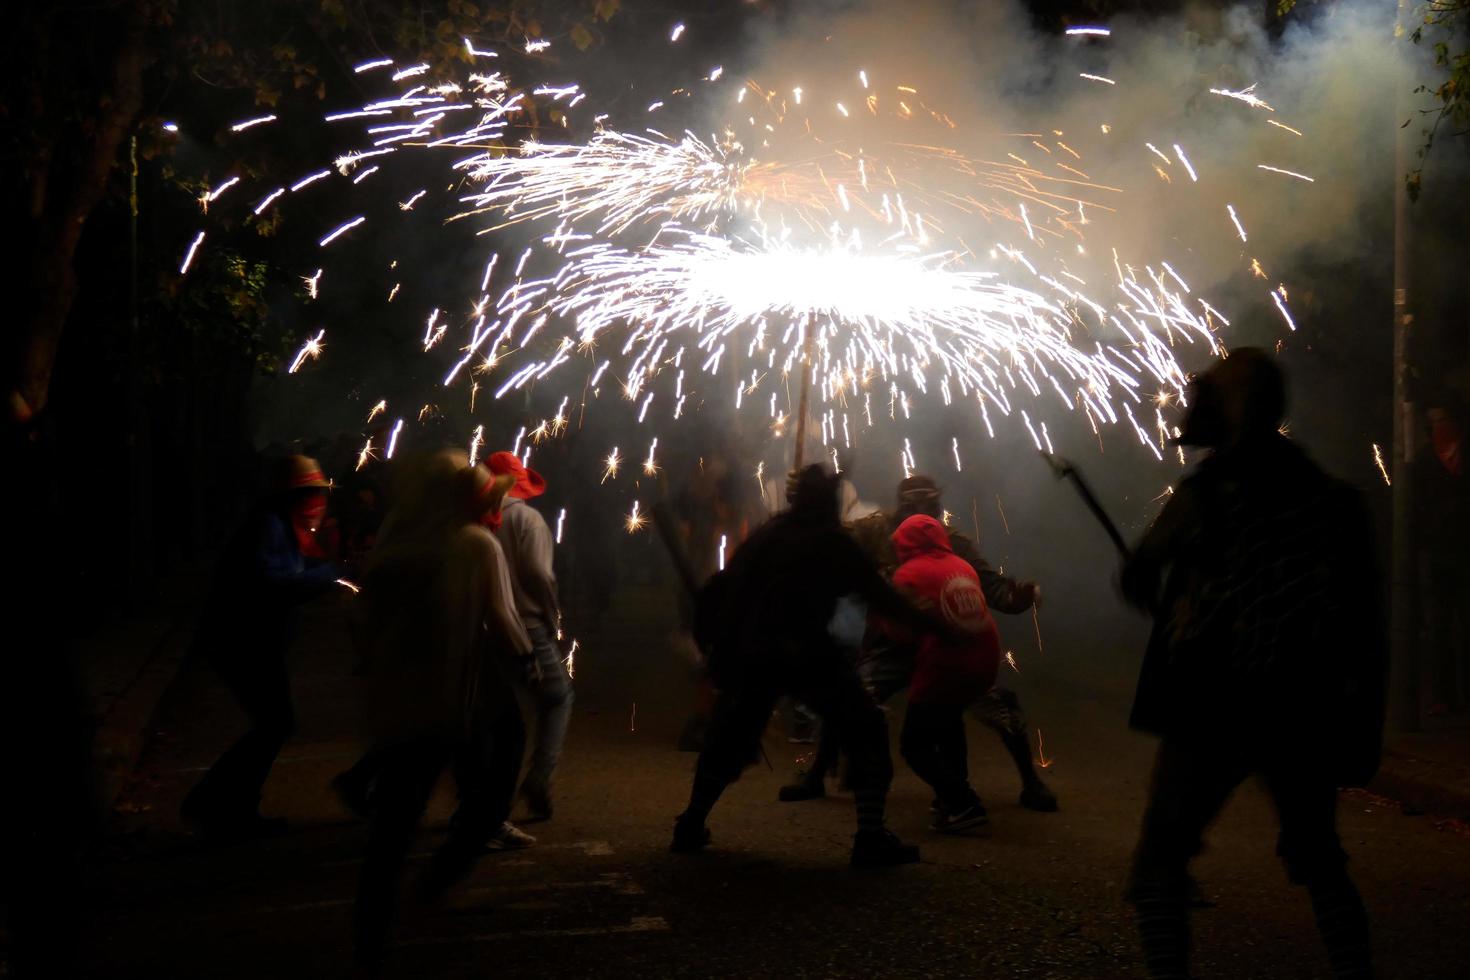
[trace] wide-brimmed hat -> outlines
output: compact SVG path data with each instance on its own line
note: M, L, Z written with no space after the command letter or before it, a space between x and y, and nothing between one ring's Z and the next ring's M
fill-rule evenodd
M284 459L281 463L277 479L277 489L282 492L293 492L303 490L328 490L332 486L316 460L303 455L292 455Z
M463 479L466 483L467 503L470 510L476 518L499 511L508 492L515 482L515 478L508 474L492 474L483 463L465 468Z
M524 465L517 456L509 452L502 451L491 454L483 463L493 474L514 476L514 485L508 495L521 499L528 499L543 494L546 489L546 482L540 474Z

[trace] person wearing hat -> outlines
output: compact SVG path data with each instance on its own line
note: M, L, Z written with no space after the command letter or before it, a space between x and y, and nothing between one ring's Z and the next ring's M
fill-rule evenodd
M1328 475L1280 431L1286 396L1284 377L1273 359L1260 349L1239 347L1194 381L1178 444L1207 450L1205 458L1180 482L1156 520L1126 560L1119 580L1126 599L1156 618L1140 672L1130 725L1160 740L1129 888L1149 974L1156 978L1188 977L1188 864L1203 848L1203 834L1241 781L1258 774L1274 803L1282 826L1276 847L1291 880L1307 889L1333 971L1340 978L1372 976L1368 916L1348 869L1335 824L1339 786L1364 786L1379 765L1384 711L1385 656L1370 521L1357 491Z
M285 822L263 818L258 810L263 785L295 723L285 656L296 631L297 605L337 588L338 569L325 558L315 536L325 515L330 484L313 458L296 455L282 460L276 468L271 491L229 541L219 560L209 600L193 642L193 651L208 660L250 720L251 728L218 759L183 801L182 815L200 834L215 840L239 839L281 832Z
M381 967L404 861L435 783L445 768L452 768L460 801L446 840L430 862L418 886L421 897L431 902L464 877L503 829L524 746L524 730L510 680L512 663L529 657L531 644L515 611L508 570L496 539L484 524L497 512L513 480L471 465L463 452L446 451L407 461L363 585L366 688L365 720L373 743L360 767L372 769L371 824L354 915L354 952L361 973L374 976Z
M554 567L554 537L545 519L528 501L546 492L545 479L511 452L493 452L484 463L490 472L514 479L495 529L509 566L516 607L530 637L539 680L529 686L536 713L534 745L521 793L531 820L548 820L552 814L551 781L570 722L574 696L572 680L560 649L561 615Z

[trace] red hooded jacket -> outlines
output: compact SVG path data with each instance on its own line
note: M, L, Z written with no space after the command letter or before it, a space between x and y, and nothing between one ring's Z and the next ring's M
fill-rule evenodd
M994 685L1000 658L999 636L973 566L953 553L945 527L936 519L926 515L915 515L905 520L891 536L900 565L893 577L894 586L921 606L941 616L963 639L926 635L920 639L909 695L911 703L969 704Z

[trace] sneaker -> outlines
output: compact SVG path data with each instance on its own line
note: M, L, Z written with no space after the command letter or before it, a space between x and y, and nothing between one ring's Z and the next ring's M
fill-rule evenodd
M942 812L935 817L930 829L943 833L958 833L981 826L988 823L988 815L983 806L978 801L956 812Z
M330 787L341 804L352 814L362 820L368 820L371 815L371 795L367 785L355 775L352 769L339 774L331 780Z
M529 848L536 844L536 838L522 831L506 820L496 832L485 841L483 847L485 851L505 851Z
M712 834L704 824L681 815L676 821L670 849L673 853L685 854L698 852L710 843Z
M542 784L528 781L521 786L520 795L524 803L527 816L524 822L543 822L551 819L553 814L553 804L547 787Z
M826 794L823 780L806 780L780 787L778 794L778 800L782 802L797 802L825 798Z
M915 863L920 859L918 846L903 843L896 835L885 829L859 830L855 836L851 857L851 867L861 869L887 867Z
M1045 784L1039 782L1024 787L1020 795L1019 804L1024 808L1038 812L1056 812L1059 808L1057 797Z

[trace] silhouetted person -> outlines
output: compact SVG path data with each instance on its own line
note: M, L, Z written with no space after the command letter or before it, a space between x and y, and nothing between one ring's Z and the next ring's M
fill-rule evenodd
M864 689L850 659L837 646L827 629L839 597L856 594L875 611L913 629L927 629L937 624L915 610L882 579L838 522L838 481L814 465L802 471L794 484L791 508L757 530L729 559L726 571L712 578L701 596L695 634L708 651L710 672L719 696L697 766L689 805L676 824L672 847L677 852L696 851L708 843L707 816L724 790L757 755L760 740L778 697L790 693L820 712L850 759L849 777L857 802L858 826L851 857L855 868L909 863L918 859L918 848L901 842L884 827L884 805L892 774L884 716Z
M375 775L367 853L360 879L354 921L354 949L358 969L371 975L379 969L407 851L437 779L446 767L453 766L459 801L448 835L419 885L420 896L430 902L468 873L490 839L502 830L524 750L524 730L510 680L510 660L529 657L531 644L515 612L508 570L496 538L480 521L486 513L497 511L513 477L495 477L482 466L469 467L465 454L446 450L431 457L401 483L363 587L366 621L368 689L366 720L375 742L368 755Z
M1027 718L1017 695L998 681L973 702L972 709L979 719L999 736L1021 778L1020 806L1036 811L1051 812L1059 809L1056 796L1038 773L1032 757ZM921 514L943 521L941 489L931 477L915 474L899 482L893 513L876 512L851 523L848 528L870 558L887 575L898 565L891 536L908 517ZM973 567L990 611L1018 615L1040 604L1040 587L1034 582L1014 579L999 572L984 559L974 541L955 529L946 529L951 551ZM915 647L871 630L865 640L859 672L877 704L883 705L908 687L915 665ZM820 744L814 761L804 780L782 789L781 799L789 802L825 796L824 776L837 764L837 749L830 738Z
M250 719L251 728L220 757L184 800L181 815L206 837L217 841L248 838L281 832L285 821L265 819L258 811L262 788L280 751L295 726L286 656L297 627L297 605L337 588L338 569L325 559L314 536L325 513L329 483L314 460L304 456L292 456L280 462L273 491L230 539L218 563L212 590L194 641L194 650L207 659Z
M1155 625L1140 675L1130 724L1161 739L1130 888L1149 970L1156 979L1188 976L1187 866L1202 847L1202 834L1239 783L1252 774L1261 776L1275 804L1281 825L1277 849L1293 882L1306 886L1337 977L1371 976L1368 921L1335 829L1337 788L1363 785L1377 768L1381 745L1384 658L1376 605L1379 593L1367 519L1355 491L1328 476L1278 431L1285 408L1284 379L1274 362L1260 350L1243 347L1196 380L1179 443L1211 452L1180 485L1123 568L1122 586L1131 603L1155 612Z

